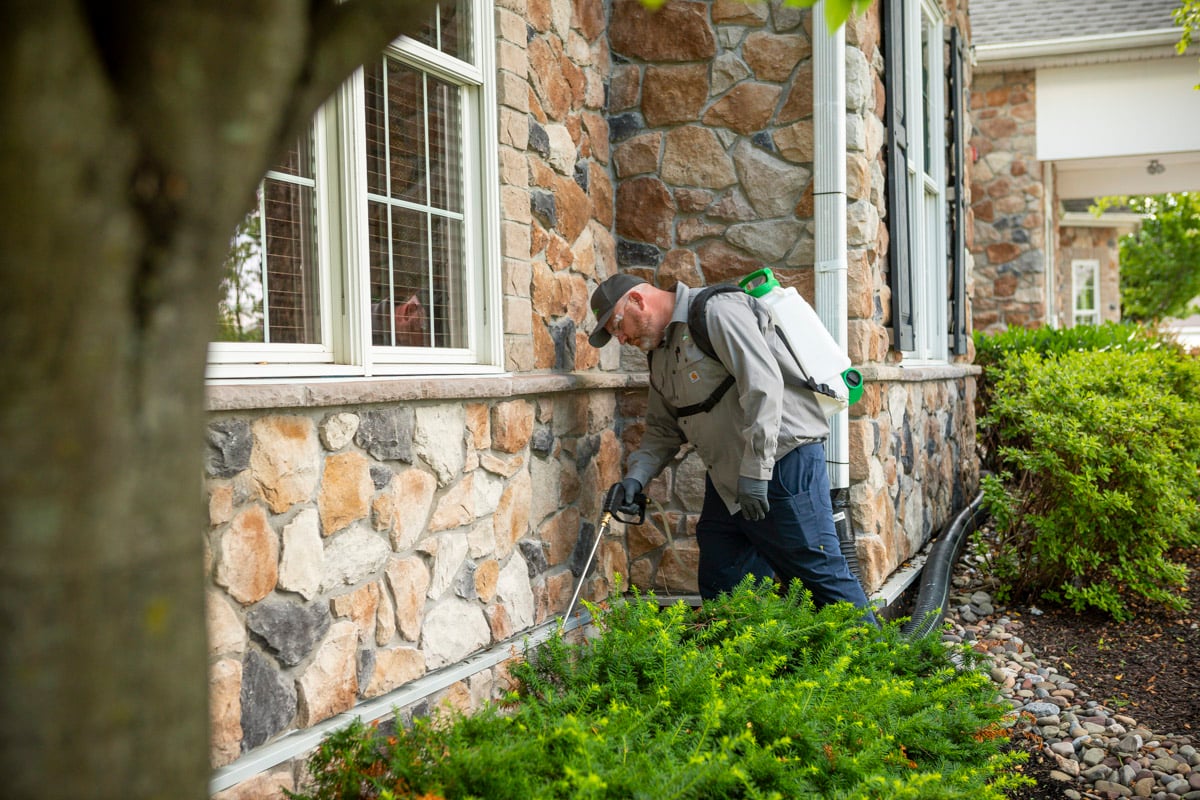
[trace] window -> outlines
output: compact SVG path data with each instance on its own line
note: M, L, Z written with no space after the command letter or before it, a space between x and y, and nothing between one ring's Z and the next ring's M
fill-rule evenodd
M1096 324L1100 323L1099 314L1099 261L1095 259L1077 259L1072 261L1073 324Z
M885 15L885 41L888 141L888 210L891 244L889 253L893 303L894 347L906 354L905 363L946 360L948 352L947 198L946 189L946 75L943 48L944 26L939 8L920 0L890 0Z
M487 372L500 370L498 183L491 3L443 2L419 36L401 38L347 81L259 185L255 204L233 235L222 284L219 339L209 346L209 378L287 378Z

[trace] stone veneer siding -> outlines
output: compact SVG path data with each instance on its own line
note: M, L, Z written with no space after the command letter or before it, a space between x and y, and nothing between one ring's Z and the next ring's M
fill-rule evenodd
M218 766L490 646L519 642L523 633L563 612L593 537L600 501L640 438L646 398L643 354L629 347L589 348L587 298L596 283L622 268L665 286L729 280L765 264L813 299L812 103L811 14L775 0L767 3L669 1L654 20L633 0L498 0L496 14L506 377L383 380L210 387L207 551L213 765ZM848 353L869 379L864 400L851 409L851 509L865 586L872 591L977 491L972 366L904 368L891 350L878 7L847 25ZM703 496L704 467L687 449L646 489L659 506L653 525L614 526L583 596L599 599L614 590L613 573L660 592L695 593L698 550L694 534ZM469 712L504 688L502 663L442 690L406 713L425 713L441 702ZM219 793L220 800L277 797L303 780L299 758ZM963 11L952 5L948 17L961 25Z
M980 159L974 165L971 191L974 222L972 251L975 261L974 328L991 333L1011 327L1033 327L1043 323L1046 313L1045 271L1048 253L1044 229L1044 187L1041 165L1036 159L1035 73L1031 70L975 74L971 102L975 131L970 141Z

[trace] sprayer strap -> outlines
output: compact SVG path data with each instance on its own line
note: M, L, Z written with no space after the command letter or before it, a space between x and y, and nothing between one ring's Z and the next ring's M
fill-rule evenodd
M720 385L702 402L689 405L676 410L676 417L681 418L711 411L718 403L724 395L736 382L732 375L727 375Z

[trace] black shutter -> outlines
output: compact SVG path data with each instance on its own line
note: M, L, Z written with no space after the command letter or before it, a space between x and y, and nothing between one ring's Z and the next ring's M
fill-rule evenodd
M963 38L957 28L950 28L950 87L951 109L950 195L952 204L950 217L951 235L951 289L949 301L950 349L953 354L966 354L969 336L966 307L966 279L967 259L966 236L967 213L966 202L966 147L967 133L964 114L966 106L965 57Z
M907 108L905 99L904 0L884 0L883 15L883 34L887 115L887 213L890 239L889 260L891 277L892 319L894 330L894 349L911 350L915 348L912 281L913 268L911 218L909 205Z

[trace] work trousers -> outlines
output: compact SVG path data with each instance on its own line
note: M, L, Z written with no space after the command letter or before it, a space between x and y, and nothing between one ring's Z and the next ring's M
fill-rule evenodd
M875 622L868 600L857 578L852 574L840 548L832 515L829 483L823 442L816 442L797 447L776 462L768 487L769 512L764 520L750 521L740 512L731 514L707 477L704 506L696 531L700 550L699 587L702 599L710 599L733 588L748 574L759 576L773 572L785 589L793 579L800 580L811 593L816 607L843 601L867 610L866 621Z

